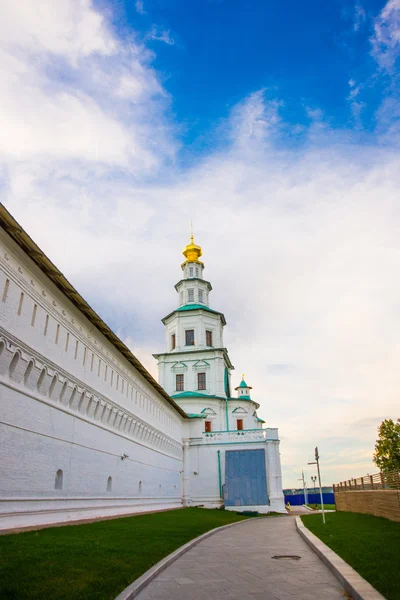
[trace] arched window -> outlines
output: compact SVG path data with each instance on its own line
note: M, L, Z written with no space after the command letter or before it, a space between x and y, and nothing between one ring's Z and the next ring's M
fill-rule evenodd
M110 492L112 491L112 478L110 475L107 480L107 491Z
M55 481L55 489L58 490L62 490L63 482L63 472L60 468L59 470L57 470Z

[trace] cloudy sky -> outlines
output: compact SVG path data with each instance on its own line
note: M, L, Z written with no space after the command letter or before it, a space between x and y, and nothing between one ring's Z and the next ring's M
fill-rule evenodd
M188 242L189 223L192 218L197 242L202 245L207 277L214 284L210 303L227 317L225 340L234 366L233 381L236 385L244 371L268 425L280 428L285 487L295 486L303 468L309 481L314 445L319 444L324 483L377 471L371 461L378 423L385 417L399 418L400 370L400 79L400 0L333 1L225 0L121 0L93 2L86 0L0 0L0 194L7 208L109 324L120 335L155 376L157 371L151 353L164 350L164 331L160 320L178 303L173 285L180 277L181 248Z

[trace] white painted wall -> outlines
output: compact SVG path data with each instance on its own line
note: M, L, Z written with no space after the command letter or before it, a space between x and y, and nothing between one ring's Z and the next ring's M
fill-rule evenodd
M89 516L126 513L181 505L182 487L182 445L183 419L151 385L72 304L2 230L0 236L0 424L2 441L0 467L0 527L67 520ZM58 468L63 470L63 489L55 490L55 478ZM112 490L107 493L107 478L112 476ZM124 452L130 457L121 461Z
M167 401L87 319L29 258L4 231L0 231L0 437L0 528L57 522L196 504L219 505L217 449L221 452L222 477L224 481L224 453L230 444L212 445L204 434L204 419L184 419ZM177 334L177 351L159 356L160 383L169 394L175 394L175 373L184 368L186 378L185 390L197 390L197 371L207 372L207 389L201 393L225 397L225 358L223 349L222 324L219 315L197 312L174 315L167 322L167 342L174 327ZM253 442L249 433L239 446L244 448L265 447L267 455L267 471L271 508L283 505L277 430L265 440ZM199 398L179 401L187 412L198 413L207 408L213 431L226 429L225 400ZM257 406L254 401L228 401L229 429L236 430L237 407L248 411L242 414L246 429L258 429L253 413ZM184 329L194 327L197 344L179 355L178 348L183 349ZM205 346L205 330L213 329L213 348L201 353ZM57 470L64 472L62 490L55 487ZM113 479L111 489L106 489L109 476ZM194 363L207 360L207 365Z
M266 472L269 502L269 506L257 507L262 512L284 512L284 503L282 489L282 480L280 468L279 441L276 429L266 429L266 441L252 440L248 438L242 443L235 441L229 443L225 441L220 443L211 437L208 442L192 439L190 443L190 468L191 478L190 499L193 504L201 504L218 507L224 502L220 495L218 465L218 450L220 455L221 471L221 482L225 484L225 451L232 450L264 449L266 456ZM238 506L233 509L238 510Z
M200 349L209 349L206 345L206 330L212 331L213 345L214 348L223 348L223 330L219 314L212 313L200 310L191 310L189 311L179 311L170 316L166 322L166 346L167 352L176 352L183 351L188 352ZM194 346L185 346L185 330L194 329L195 342ZM173 351L171 344L171 335L176 334L176 347Z

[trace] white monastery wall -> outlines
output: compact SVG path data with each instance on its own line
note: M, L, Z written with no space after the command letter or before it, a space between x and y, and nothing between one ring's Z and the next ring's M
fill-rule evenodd
M0 515L4 524L10 523L51 522L93 516L181 506L182 441L183 419L135 368L92 324L41 271L5 232L0 231L0 420L2 447L2 459L0 463ZM62 489L55 489L56 472L63 471Z

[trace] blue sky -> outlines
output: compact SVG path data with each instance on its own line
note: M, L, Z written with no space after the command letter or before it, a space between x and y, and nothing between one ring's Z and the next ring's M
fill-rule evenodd
M164 87L171 96L171 111L179 128L179 138L183 141L182 154L185 159L188 153L206 151L215 141L213 134L216 122L228 118L231 108L255 90L266 89L270 95L282 97L281 113L288 124L307 126L310 121L306 109L323 110L332 126L338 128L355 126L350 97L349 81L354 81L354 86L362 84L358 97L364 104L361 120L363 130L372 131L376 128L375 112L379 107L381 95L391 84L385 73L376 73L376 64L370 53L370 38L373 33L374 20L385 5L384 1L369 1L362 4L339 0L323 3L316 0L305 3L270 1L221 1L205 0L166 2L155 0L145 0L137 6L133 2L120 2L114 13L114 24L119 34L127 38L133 33L155 52L154 67L160 72ZM294 143L302 133L290 131Z
M280 427L284 485L293 486L311 458L318 443L327 483L374 471L371 459L378 425L384 417L398 418L400 379L400 288L397 275L400 270L400 0L339 2L278 2L117 0L113 2L84 0L40 0L40 10L29 0L0 5L0 198L27 231L156 377L158 372L152 354L165 348L164 330L160 320L178 303L173 285L180 279L181 248L187 243L190 220L203 250L207 277L212 283L211 306L226 313L225 341L234 365L233 385L244 371L267 425Z

